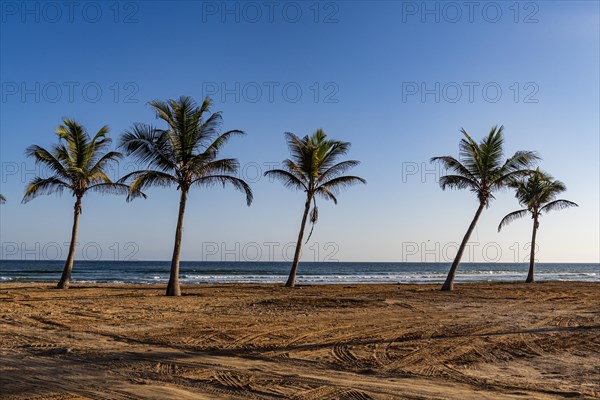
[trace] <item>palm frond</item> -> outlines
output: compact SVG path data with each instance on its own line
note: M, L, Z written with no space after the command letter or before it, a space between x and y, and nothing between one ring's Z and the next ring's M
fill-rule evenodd
M202 117L200 111L197 111L194 123L197 124L192 131L191 137L194 143L194 149L198 149L205 147L211 151L219 151L224 144L234 135L245 135L245 133L239 130L232 130L219 135L220 128L223 121L222 116L220 112L216 112L212 114L205 120Z
M205 149L204 153L207 155L212 155L218 153L219 150L221 150L222 146L230 140L234 135L240 136L244 136L246 133L240 130L231 130L224 133L219 136Z
M80 183L82 186L82 191L85 191L89 186L101 183L112 183L111 179L108 176L104 171L100 170L91 173L87 173L84 179L81 180Z
M87 142L86 149L86 155L85 153L87 163L93 163L94 158L99 156L112 142L112 140L106 136L109 131L109 127L106 125L99 129L99 130L92 139L93 140Z
M41 195L62 194L64 189L73 189L70 185L57 177L43 178L39 177L35 177L26 187L24 196L21 202L24 204L37 197Z
M327 200L330 200L334 202L334 204L337 204L337 199L335 195L325 187L319 187L315 190L315 194L320 196Z
M175 185L179 185L179 181L177 177L161 171L149 170L140 170L128 174L122 177L117 183L123 184L129 180L132 179L130 186L129 198L133 198L138 197L137 192L141 192L153 186L168 187Z
M333 178L338 177L350 169L359 165L361 163L356 160L347 160L333 165L320 174L319 179L318 177L318 182L322 182Z
M116 183L101 183L90 186L85 190L90 191L96 192L102 194L108 194L127 195L127 201L137 197L148 198L143 192L136 190L132 192L130 186L122 183Z
M56 174L62 176L66 176L67 172L65 168L57 158L47 150L37 145L33 145L28 147L27 148L25 153L27 157L34 158L36 164L43 164Z
M247 183L241 179L232 176L226 175L212 175L208 176L203 176L192 181L192 185L203 186L212 186L216 184L220 184L224 187L228 184L233 186L235 189L245 193L247 205L250 206L253 200L253 194L251 189Z
M457 174L465 177L472 180L476 180L476 178L471 171L458 160L453 157L449 156L441 156L437 157L432 157L429 162L438 162L447 170L453 171Z
M157 118L164 120L170 126L175 126L175 121L172 110L167 102L160 100L153 100L147 103L149 106L154 109Z
M337 194L343 189L360 183L365 184L368 182L364 179L357 176L341 176L319 184L317 188L324 188L333 193Z
M310 181L310 175L307 175L308 171L303 171L302 168L293 161L289 159L287 159L283 161L283 166L293 175L299 180L303 182L308 186L308 185Z
M236 174L239 169L239 163L236 159L230 158L226 159L222 159L206 162L201 155L197 155L188 164L186 171L190 172L193 177L199 177L207 175L226 174Z
M461 175L447 175L440 177L439 182L440 187L444 190L448 188L453 189L469 189L474 191L478 191L480 189L480 185L477 181Z
M113 162L117 162L124 157L120 152L111 151L101 156L89 170L89 173L92 174L98 171L103 171L109 163Z
M503 227L504 227L515 220L523 217L526 216L529 211L530 210L524 209L516 211L515 211L508 214L502 219L498 227L498 232L500 232Z
M319 160L318 165L320 170L323 171L333 166L341 156L346 155L350 149L351 145L349 142L337 141L324 141L323 145L318 151L322 152L318 156Z
M304 162L307 145L308 137L305 137L302 139L290 132L284 133L287 143L293 162L297 164L303 164Z
M571 207L578 207L578 204L575 203L567 200L559 199L546 204L542 207L540 209L541 212L545 212L559 210Z
M487 137L479 144L480 158L483 176L485 178L489 178L501 165L504 151L503 150L504 145L503 130L503 126L493 126L491 129Z
M481 153L480 145L473 140L465 130L461 127L461 132L464 136L459 143L459 159L462 165L469 171L471 175L479 177L483 176L485 173Z
M506 160L504 164L496 171L493 177L493 183L496 187L500 188L511 184L514 180L527 175L531 171L530 167L534 165L540 158L535 151L517 151L513 156Z
M264 176L269 176L273 178L278 180L283 183L284 187L291 189L298 190L308 190L306 184L293 174L285 170L278 169L275 169L264 172Z
M176 161L170 141L170 137L166 133L147 124L143 124L135 123L132 128L124 133L121 138L119 147L124 148L126 154L134 157L141 163L157 167L162 170L177 169Z

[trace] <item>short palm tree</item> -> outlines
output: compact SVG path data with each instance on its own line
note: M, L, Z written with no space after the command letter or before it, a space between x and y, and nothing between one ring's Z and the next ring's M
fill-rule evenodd
M303 190L306 194L306 200L292 266L286 286L294 287L301 250L304 232L311 205L313 205L310 217L313 228L318 218L318 210L316 202L316 195L337 204L336 195L344 188L359 183L365 184L366 180L356 176L344 176L343 173L359 164L359 161L353 160L338 162L339 157L346 154L350 148L350 143L334 140L328 140L323 130L319 129L311 136L306 136L301 139L292 133L285 134L292 159L286 159L283 163L284 169L275 169L264 172L266 176L271 176L281 181L285 187L297 190ZM308 240L312 233L312 228Z
M447 188L458 189L468 189L478 197L479 206L474 217L462 241L444 284L441 290L452 290L456 272L469 239L484 208L488 207L490 202L494 198L493 193L498 190L507 187L510 183L529 172L529 168L539 157L532 151L519 151L503 162L503 126L494 126L487 137L478 143L471 138L464 129L460 129L464 137L459 144L459 159L450 156L432 157L431 162L437 161L453 173L441 177L439 183L443 191Z
M234 176L240 167L236 159L217 159L218 153L231 136L245 134L239 130L232 130L219 135L219 128L223 118L219 112L211 114L209 110L211 102L208 97L199 107L191 97L182 97L178 100L160 101L156 100L149 103L158 118L166 122L166 129L161 129L145 124L136 124L121 137L121 145L128 155L132 155L140 162L148 165L148 169L136 171L127 175L120 180L124 182L131 178L131 192L134 196L138 191L154 186L176 186L180 193L179 211L170 274L166 295L171 296L180 296L179 271L184 214L189 190L194 186L201 187L212 186L216 184L228 184L245 193L247 204L251 204L253 197L250 187L242 180Z
M539 219L542 214L549 211L558 210L570 207L579 207L576 203L567 200L559 199L555 199L558 195L566 190L566 186L560 181L556 180L550 175L539 170L538 168L525 177L511 184L516 191L516 197L521 205L525 208L508 214L502 219L498 227L498 233L505 226L515 220L525 216L529 213L533 220L529 270L526 283L534 283L534 277L535 249L536 238L536 234L539 227Z
M40 195L60 194L66 189L75 197L74 216L70 246L64 269L57 288L64 289L69 287L75 252L79 218L82 208L82 197L90 192L97 192L105 194L128 194L130 189L126 184L112 182L105 172L111 163L118 161L122 156L120 152L106 151L112 141L106 135L110 129L106 126L102 127L91 139L84 127L80 125L74 120L64 119L62 124L56 130L60 142L49 150L36 145L27 148L26 155L35 159L36 163L44 165L52 174L49 178L36 177L27 185L22 202L26 203ZM137 195L143 196L141 192Z
M0 193L0 204L4 204L6 202L6 198L2 195Z

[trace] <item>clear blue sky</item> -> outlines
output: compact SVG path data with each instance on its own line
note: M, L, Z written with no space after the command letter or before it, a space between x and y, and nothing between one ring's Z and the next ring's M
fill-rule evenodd
M507 154L522 149L539 151L543 158L540 166L568 185L564 197L579 203L581 207L546 215L540 223L538 259L543 262L599 262L599 47L599 2L480 2L471 10L461 2L325 2L267 2L137 2L81 2L73 8L64 2L1 2L1 192L9 201L1 207L2 257L37 259L65 258L71 224L73 199L68 195L39 198L25 205L20 204L25 183L35 175L34 163L24 158L24 149L33 143L48 146L56 141L54 130L63 117L75 118L93 132L108 123L114 140L134 122L155 122L146 101L190 95L199 100L209 93L214 99L213 111L223 111L225 129L243 129L249 134L230 143L222 155L238 157L255 192L255 203L248 209L241 194L230 189L195 190L191 195L186 216L182 258L186 260L245 259L283 259L284 244L295 241L304 203L303 194L285 190L281 185L255 176L288 156L282 132L290 131L302 136L322 127L330 136L352 142L350 157L363 161L354 172L368 179L368 186L351 188L340 196L338 206L320 201L320 221L303 257L305 261L332 259L351 261L449 261L455 254L451 243L460 241L478 205L470 192L440 191L430 156L457 155L461 126L478 139L497 123L505 126ZM178 193L173 189L150 189L148 199L126 204L123 198L93 195L84 198L77 258L105 258L170 259L178 204ZM519 207L512 193L501 193L482 217L474 235L472 251L463 261L525 259L531 228L530 219L515 222L500 234L495 231L501 217ZM124 163L116 175L131 171Z

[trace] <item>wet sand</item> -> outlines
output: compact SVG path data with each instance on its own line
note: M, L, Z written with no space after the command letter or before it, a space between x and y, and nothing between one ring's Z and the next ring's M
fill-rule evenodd
M437 285L351 285L304 286L292 290L272 285L205 285L183 286L183 298L164 298L162 286L119 285L75 285L67 291L54 290L50 284L9 283L0 285L0 397L8 399L308 399L511 399L600 398L600 283L545 282L533 284L459 284L453 293L439 291Z

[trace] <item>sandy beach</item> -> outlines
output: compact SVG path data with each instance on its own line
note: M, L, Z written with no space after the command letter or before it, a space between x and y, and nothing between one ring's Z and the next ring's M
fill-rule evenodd
M183 286L183 298L164 298L162 286L106 285L75 285L69 290L54 290L50 284L1 284L0 379L1 398L10 399L273 399L505 399L600 398L600 283L544 282L533 284L459 284L454 292L440 292L437 285L352 285L307 286L291 289L270 285L205 285Z

